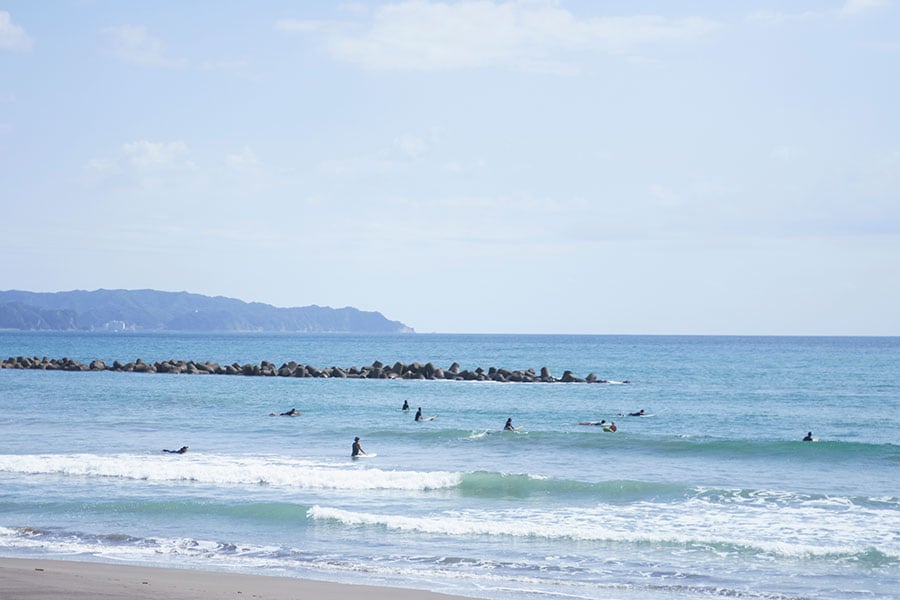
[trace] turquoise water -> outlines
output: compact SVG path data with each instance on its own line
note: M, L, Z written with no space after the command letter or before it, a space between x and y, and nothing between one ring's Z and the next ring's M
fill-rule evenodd
M441 367L549 368L558 377L567 369L624 384L560 384L315 379L0 370L0 554L173 566L417 587L486 598L900 598L900 338L413 335L391 336L236 334L209 335L0 332L0 355L114 361L175 359L247 363L295 361L320 367L431 361ZM352 461L348 452L356 435L374 458ZM617 433L577 423L615 419ZM420 406L436 420L415 424L411 413ZM299 418L267 416L293 407L303 412ZM655 416L642 418L616 416L640 409ZM507 417L522 431L500 432ZM184 456L160 452L189 444ZM821 441L800 442L808 430ZM413 411L398 410L406 399Z

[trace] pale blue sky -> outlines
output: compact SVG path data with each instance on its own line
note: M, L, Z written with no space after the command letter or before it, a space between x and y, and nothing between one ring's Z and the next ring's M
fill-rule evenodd
M900 8L894 0L801 0L570 2L240 2L0 1L0 289L43 291L108 288L182 290L286 306L323 305L377 310L422 332L900 335Z

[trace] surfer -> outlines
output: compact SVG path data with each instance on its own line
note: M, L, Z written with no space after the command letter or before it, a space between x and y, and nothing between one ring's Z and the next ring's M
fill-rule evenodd
M414 421L420 422L424 420L422 414L421 407L418 407L417 411L414 417Z
M171 453L182 454L186 453L188 449L188 446L182 446L180 449L176 450L163 449L163 452L167 453Z
M360 454L364 455L368 454L361 448L360 441L360 437L355 437L354 441L352 446L351 457L356 457L360 455Z
M628 416L633 417L637 417L644 416L645 412L642 408L637 412L633 412L628 414Z
M609 426L608 427L604 427L604 431L607 432L615 432L617 431L617 427L614 421L611 421Z
M811 431L807 433L807 434L802 440L802 441L807 442L812 442L813 440L812 433Z
M508 418L505 424L504 429L504 430L509 431L514 431L515 429L512 424L512 419Z
M296 408L293 408L288 411L280 413L276 415L276 413L269 413L269 416L289 416L292 417L298 416L302 413L301 412L296 410Z
M404 401L401 410L406 411L408 411L410 408L408 403L405 399Z

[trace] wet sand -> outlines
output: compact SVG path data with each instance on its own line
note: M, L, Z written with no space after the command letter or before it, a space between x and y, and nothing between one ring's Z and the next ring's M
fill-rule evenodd
M158 599L173 600L219 600L223 599L286 600L308 599L325 600L360 599L371 600L458 600L462 597L419 590L333 583L286 577L251 575L70 561L0 558L0 600L128 600Z

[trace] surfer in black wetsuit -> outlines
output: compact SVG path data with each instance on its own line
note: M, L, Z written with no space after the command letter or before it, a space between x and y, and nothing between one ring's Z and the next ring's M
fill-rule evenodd
M406 411L408 411L410 408L407 401L405 399L402 407L401 410Z
M422 414L421 407L418 407L417 411L414 417L415 422L416 421L422 421L424 420Z
M172 453L183 454L187 452L188 448L188 446L184 446L177 450L175 450L163 449L163 452L168 453Z
M508 418L503 429L509 431L513 431L514 429L511 418Z
M813 439L811 431L807 433L807 435L801 440L805 442L809 442L813 441Z
M642 409L637 412L629 413L628 416L633 417L635 417L644 416L645 412L643 409Z
M352 447L351 457L356 457L361 454L365 455L367 453L361 448L360 441L360 437L355 437Z
M269 413L269 416L287 416L291 417L300 416L301 412L296 410L296 408L293 408L288 411L276 414L277 413Z

